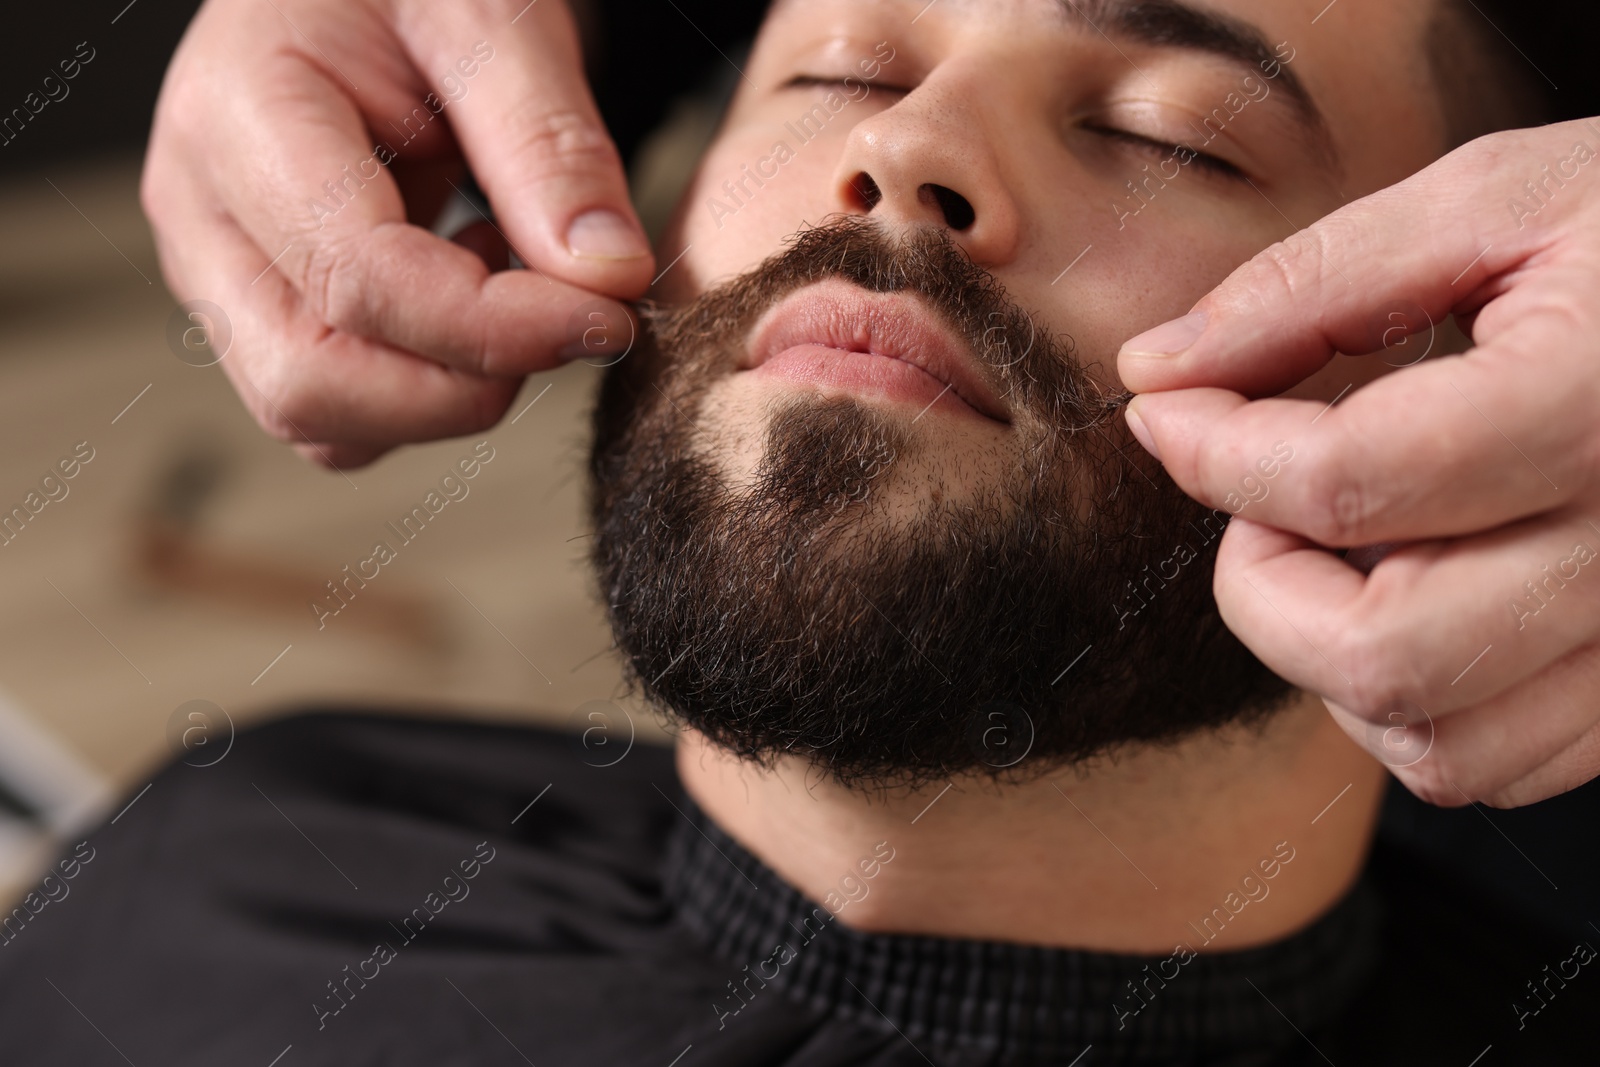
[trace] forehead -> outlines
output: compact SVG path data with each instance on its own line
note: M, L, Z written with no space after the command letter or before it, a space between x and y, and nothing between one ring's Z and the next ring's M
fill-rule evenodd
M848 7L863 14L884 12L905 16L908 25L937 16L982 20L1028 20L1036 24L1113 35L1119 32L1136 32L1141 25L1204 26L1222 34L1232 30L1302 32L1337 37L1352 36L1371 40L1406 27L1414 29L1426 24L1440 0L857 0ZM819 0L776 0L768 7L768 17L805 15L827 5Z

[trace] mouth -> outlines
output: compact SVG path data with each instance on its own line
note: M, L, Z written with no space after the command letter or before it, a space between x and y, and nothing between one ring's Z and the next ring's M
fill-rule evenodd
M754 327L738 370L809 384L824 390L872 395L921 407L920 415L934 413L981 418L1009 426L1010 415L969 346L957 338L920 299L905 293L872 293L839 279L829 279L792 292L764 314Z

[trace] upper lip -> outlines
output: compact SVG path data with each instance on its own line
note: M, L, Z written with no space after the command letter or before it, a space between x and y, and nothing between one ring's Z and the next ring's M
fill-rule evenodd
M760 318L753 329L740 369L753 369L780 352L799 345L812 344L898 359L921 369L946 385L962 400L983 415L1003 423L1010 423L1008 407L1000 400L970 348L956 337L919 298L903 292L873 293L836 278L804 287L786 296Z

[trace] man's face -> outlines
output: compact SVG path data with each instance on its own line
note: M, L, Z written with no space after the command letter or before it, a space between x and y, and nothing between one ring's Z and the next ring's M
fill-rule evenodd
M648 694L715 740L753 758L800 752L846 780L924 779L959 772L1083 758L1121 743L1162 740L1262 712L1286 692L1222 627L1208 593L1220 517L1182 497L1122 426L1113 356L1123 339L1182 312L1246 258L1342 204L1417 171L1440 153L1443 128L1422 57L1428 6L1380 0L1227 0L1202 7L1081 0L780 0L768 17L729 112L660 248L665 262L654 345L611 371L596 420L596 556L620 644Z

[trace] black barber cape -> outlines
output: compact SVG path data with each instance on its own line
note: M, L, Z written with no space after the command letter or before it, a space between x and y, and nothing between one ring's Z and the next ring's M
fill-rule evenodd
M71 850L6 926L0 946L0 1064L75 1067L472 1067L1043 1064L1412 1065L1596 1064L1600 966L1577 943L1495 904L1381 842L1357 890L1310 928L1283 942L1246 951L1141 958L970 940L858 933L794 890L707 819L679 789L669 751L639 744L618 761L545 730L323 712L244 732L215 766L171 765L126 809ZM888 839L829 905L843 910L893 855Z

